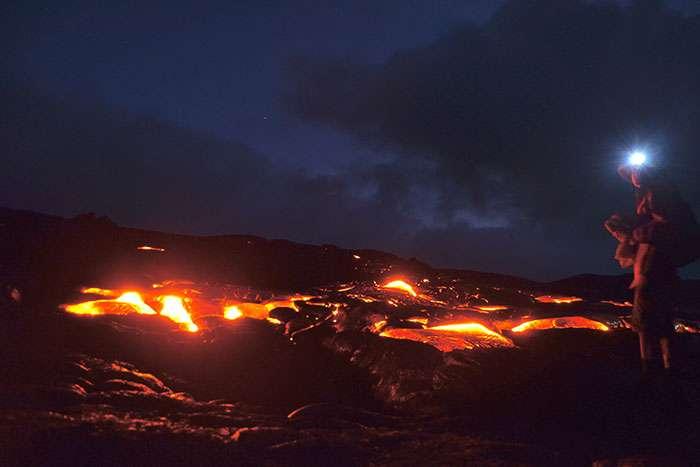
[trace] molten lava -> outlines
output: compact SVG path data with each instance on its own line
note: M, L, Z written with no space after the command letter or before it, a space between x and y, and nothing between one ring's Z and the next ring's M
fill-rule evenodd
M468 323L462 323L443 325L432 327L428 329L439 331L449 331L462 333L481 334L486 334L495 336L502 337L501 335L489 329L480 323L475 323L472 322Z
M525 322L511 329L512 332L518 333L533 330L557 329L568 328L577 328L590 329L603 331L607 331L610 329L605 324L586 318L579 316L570 316L568 317L544 318Z
M137 247L137 250L144 251L166 252L165 248L149 246L150 245L144 245Z
M697 325L697 323L685 322L680 322L676 321L674 325L675 331L679 333L687 333L696 334L700 333L700 326Z
M583 301L580 297L571 296L544 295L543 295L541 296L535 297L535 300L541 303L566 304Z
M417 294L411 285L402 280L394 280L382 286L382 288L391 289L395 289L403 291L414 297L417 297Z
M168 295L159 297L159 301L164 305L160 313L161 315L169 318L173 321L184 326L189 332L197 332L199 329L197 325L192 321L192 318L189 312L186 308L183 299L180 297L172 295Z
M117 314L123 314L124 307L114 306L116 304L127 304L139 314L144 314L153 315L157 314L154 309L144 302L141 296L138 292L130 291L122 294L118 297L114 299L107 299L90 301L64 306L65 310L73 314L88 315ZM92 290L105 290L92 288L93 289L82 289L89 291L83 293L96 293Z
M119 295L119 293L113 290L109 289L104 289L97 287L85 287L81 289L81 293L85 294L100 295L100 296L115 297Z
M153 315L157 313L148 305L144 302L141 296L138 292L126 292L116 299L116 301L131 304L136 310L138 314L143 314Z
M410 317L412 318L408 318L406 321L415 323L420 324L424 326L426 326L428 322L428 318L422 317Z
M244 316L250 318L256 319L263 320L267 319L269 315L269 311L265 305L257 303L239 303L234 306Z
M300 295L296 294L288 297L272 299L267 301L263 303L264 307L269 311L273 310L273 309L282 307L289 308L299 311L298 305L294 302L302 301L305 302L318 297L305 295Z
M224 312L224 318L228 320L235 320L243 316L243 314L240 310L237 305L231 305L233 306L229 306L225 307Z
M397 328L384 331L379 335L390 338L412 340L430 345L444 352L449 352L455 350L467 350L477 348L513 347L513 343L505 337L491 330L479 323L459 323L438 326L425 329L409 329Z
M280 320L268 318L270 311L276 308L285 307L299 311L298 304L319 297L297 294L273 298L263 303L241 302L228 302L215 298L209 299L202 297L203 291L193 287L194 283L187 281L166 281L152 285L152 289L144 290L145 301L140 291L120 291L95 287L83 287L81 293L115 298L107 298L60 306L68 312L80 315L125 315L133 313L165 316L189 332L196 332L200 329L193 319L199 317L222 316L226 319L233 320L243 317L266 320L273 324L280 324ZM156 312L149 303L161 303L160 313ZM330 308L333 304L323 303L318 305ZM159 295L153 295L156 290Z
M484 306L478 306L474 307L479 311L486 312L499 311L506 310L509 308L508 307L500 305L488 305Z
M622 302L615 301L611 300L605 300L600 303L604 303L612 305L618 307L633 307L633 304L628 301Z
M106 313L100 305L103 303L112 303L115 301L109 300L97 300L95 301L89 301L76 304L63 305L63 307L66 311L74 314L83 315L101 315Z
M274 300L270 301L266 301L263 305L269 312L276 308L290 308L299 311L298 307L293 300Z
M443 295L437 297L417 292L413 285L401 279L395 279L380 285L374 283L364 286L360 284L335 284L328 295L323 288L318 295L291 294L287 295L273 295L261 300L264 293L251 294L249 290L238 291L234 288L217 289L208 285L198 287L194 282L183 280L168 280L139 291L88 287L81 289L84 294L97 295L99 299L61 306L68 312L80 315L126 315L135 313L145 315L161 315L178 324L183 331L198 332L201 325L216 322L202 319L217 316L231 321L244 317L267 321L272 324L280 325L287 322L290 310L297 311L300 322L317 323L338 315L340 307L349 306L347 301L376 302L382 303L385 309L367 329L384 337L413 340L425 343L444 351L464 349L513 346L512 342L500 333L501 330L510 330L515 333L536 329L583 328L607 331L608 327L603 323L579 316L538 319L522 323L523 318L511 318L493 322L498 332L478 322L466 322L428 327L429 320L441 318L433 315L437 310L444 310L443 318L453 319L456 310L466 310L473 315L475 311L487 313L514 309L509 305L492 304L484 297L476 296L482 304L464 303L462 296L456 294L455 299L450 299L443 289L454 290L444 287L435 289ZM561 304L583 301L579 297L556 295L535 296L537 302ZM405 300L396 293L418 298L426 308L412 309L410 314L404 314ZM270 317L270 313L277 308L288 308L284 311ZM627 306L630 304L606 301L614 306ZM393 327L403 321L407 328ZM397 317L392 316L395 309L399 309Z
M144 301L140 293L135 291L127 291L113 299L105 299L89 301L76 304L62 305L66 311L74 314L83 315L126 314L134 312L145 315L158 315L156 311ZM163 305L160 314L179 324L183 325L185 329L191 332L196 332L199 328L192 320L190 313L186 308L182 298L174 295L167 295L156 298ZM105 289L91 288L83 288L82 292L87 293L107 294L112 292Z

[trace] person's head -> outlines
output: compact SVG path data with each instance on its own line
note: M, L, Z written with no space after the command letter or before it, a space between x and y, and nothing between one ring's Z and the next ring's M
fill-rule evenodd
M633 186L637 187L635 188L640 188L642 184L642 177L640 173L639 169L635 170L633 170L630 175L630 180Z
M618 173L621 177L629 182L636 188L640 188L643 186L647 186L658 178L658 171L648 166L623 165L618 168Z

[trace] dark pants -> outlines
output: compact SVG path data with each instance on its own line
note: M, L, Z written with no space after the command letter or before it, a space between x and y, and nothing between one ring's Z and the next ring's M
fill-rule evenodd
M643 333L651 338L671 337L674 332L673 322L678 296L679 280L674 267L652 269L647 275L647 283L642 287L636 288L634 294L634 307L632 315L632 324L637 332Z

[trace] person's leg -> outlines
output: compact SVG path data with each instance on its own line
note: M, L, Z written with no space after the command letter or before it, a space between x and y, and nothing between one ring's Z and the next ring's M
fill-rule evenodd
M640 357L641 361L642 371L646 373L653 369L654 365L655 356L654 349L654 339L646 333L642 331L638 333L639 337Z
M642 287L635 288L635 306L633 312L632 320L638 332L639 340L640 357L642 370L645 379L655 379L661 372L663 366L660 346L659 348L660 337L665 334L661 331L662 315L659 314L658 297L654 287L650 283Z
M664 367L667 371L671 369L671 337L663 337L659 339L661 353Z

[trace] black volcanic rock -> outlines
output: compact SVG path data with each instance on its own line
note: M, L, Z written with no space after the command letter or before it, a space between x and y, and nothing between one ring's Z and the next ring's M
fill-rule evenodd
M358 261L353 256L357 250L346 250L331 245L315 246L249 236L226 236L196 237L118 227L100 218L87 216L71 219L0 208L0 283L17 284L30 302L41 300L57 301L65 298L65 291L96 282L118 284L130 283L147 284L173 278L185 278L199 282L223 282L254 286L258 288L299 289L347 280L365 280L387 273L416 273L430 268L414 260L405 260L389 254L371 250L361 250L362 260ZM142 244L166 249L158 253L136 250Z
M279 307L271 310L269 314L270 318L276 319L284 323L288 322L294 319L298 316L298 312L292 308L284 307Z
M0 286L21 289L23 300L0 300L0 436L11 449L0 451L2 465L105 463L125 464L350 465L452 464L513 465L589 465L592 459L636 454L640 438L656 449L670 449L681 459L697 459L700 433L692 422L700 415L700 346L693 322L677 336L680 391L640 392L636 336L621 324L630 308L600 301L626 298L625 278L585 276L544 284L495 274L439 269L381 252L306 245L246 236L194 237L118 227L96 215L70 219L0 209ZM189 333L166 317L133 313L81 317L56 308L68 298L102 298L78 294L79 286L124 287L136 283L148 300L174 291L189 299L199 332ZM422 327L448 323L483 323L503 346L474 345L443 352L427 343L378 335L384 329L420 334ZM509 331L524 320L577 314L608 324L611 330L559 329L520 333ZM666 392L676 403L661 406L675 422L663 430L644 425L643 404ZM245 302L261 316L224 319L222 306ZM577 295L584 300L569 304L538 303L537 294ZM401 274L417 293L386 289L384 280ZM269 315L286 323L285 327L265 320L269 303L288 304L290 299L300 311L277 307ZM505 310L479 310L475 305L505 305ZM462 334L478 343L484 333Z
M94 214L68 219L31 212L0 208L0 286L17 286L29 303L53 303L66 299L66 292L87 284L147 285L163 280L182 278L200 282L224 282L265 289L300 290L332 283L373 280L378 278L401 275L417 278L432 276L444 281L470 285L476 291L490 289L496 301L500 293L504 300L525 305L530 299L523 291L579 295L595 299L629 299L629 276L611 276L581 275L545 284L511 276L460 270L436 270L412 258L408 260L374 250L347 250L330 245L314 246L282 240L267 240L259 237L238 235L198 237L120 227ZM700 302L700 287L697 281L684 281L680 299L693 307ZM164 249L163 253L136 250L144 244Z

